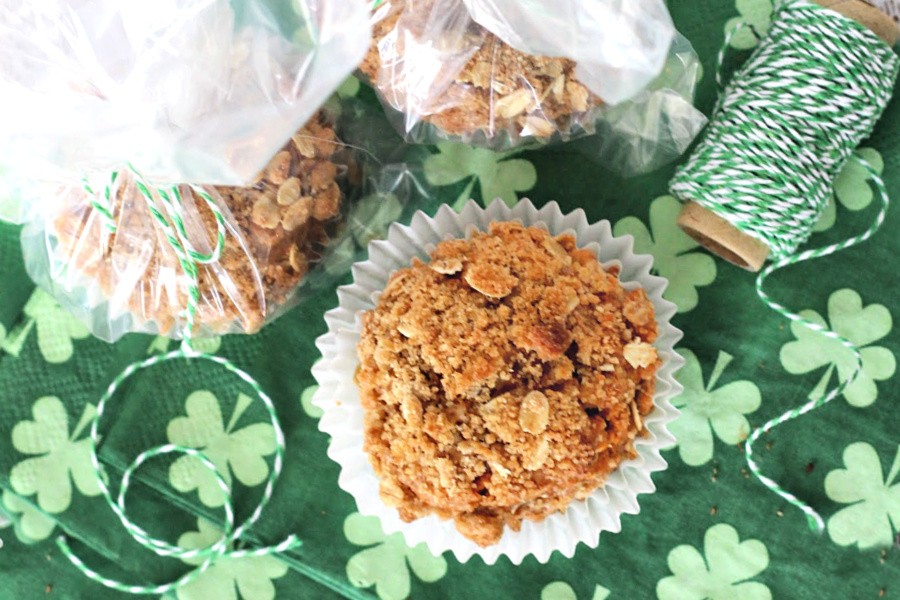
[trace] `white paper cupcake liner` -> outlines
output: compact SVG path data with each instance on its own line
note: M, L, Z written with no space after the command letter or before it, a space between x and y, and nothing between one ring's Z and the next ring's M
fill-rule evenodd
M590 225L583 209L564 215L554 201L537 210L529 200L522 200L512 209L498 199L484 209L471 200L459 214L443 205L433 219L418 211L408 226L392 224L386 240L369 244L369 260L353 265L353 284L338 288L339 307L325 314L329 331L315 342L323 357L311 370L320 386L311 403L324 410L318 429L332 436L327 455L341 466L338 485L353 496L360 513L379 517L385 534L400 532L411 547L423 542L435 556L450 550L461 563L477 554L489 565L503 555L517 565L529 554L544 564L555 550L571 558L579 542L596 548L601 531L621 531L621 515L639 513L638 495L656 490L650 475L667 467L659 452L675 444L666 426L680 414L669 402L684 389L672 377L685 361L672 349L683 334L669 323L677 307L662 298L668 280L650 274L652 256L634 254L632 236L613 237L608 220ZM573 234L579 247L593 250L604 267L620 266L619 279L625 289L644 288L656 311L660 334L654 344L663 363L657 374L654 410L644 419L649 434L634 441L638 456L625 462L585 501L573 501L564 513L556 513L539 522L525 520L517 533L507 527L499 543L483 549L457 531L452 520L442 521L433 515L408 523L401 521L396 510L385 505L379 497L379 481L363 449L364 415L354 377L359 362L356 347L360 339L362 312L373 309L390 276L399 269L409 267L414 256L426 262L439 241L466 237L474 231L487 231L491 222L518 221L525 225L543 227L554 235Z

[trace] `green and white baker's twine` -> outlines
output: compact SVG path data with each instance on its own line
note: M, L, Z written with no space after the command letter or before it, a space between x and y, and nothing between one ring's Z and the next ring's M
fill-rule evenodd
M853 20L804 0L783 0L778 3L769 33L721 93L705 138L685 165L676 172L670 188L678 198L705 206L742 231L768 244L773 262L760 272L755 286L762 301L786 318L837 341L852 352L857 362L852 375L822 397L787 412L753 431L744 443L749 468L765 486L805 513L812 529L823 531L824 523L818 512L763 474L754 459L752 447L761 435L778 425L816 409L842 394L861 372L861 354L851 341L826 327L813 323L771 299L762 288L768 276L781 268L840 251L869 239L883 224L889 199L879 173L853 151L870 133L890 99L900 60L875 34ZM796 252L809 236L833 194L833 179L850 159L861 162L880 197L881 208L873 224L863 233L830 246ZM720 56L720 68L728 38Z
M205 254L195 251L188 241L181 212L182 198L177 187L152 189L133 167L128 165L136 186L145 199L151 214L164 233L187 276L189 291L182 345L178 350L130 365L112 382L98 404L90 435L91 458L103 496L124 527L138 543L160 556L184 560L203 559L201 564L174 582L150 586L126 584L104 576L87 566L70 548L64 536L58 538L58 544L65 556L89 578L107 587L128 593L162 595L189 583L203 573L219 559L269 555L283 552L299 546L301 542L293 534L275 546L237 550L229 549L260 517L271 497L283 464L285 441L272 401L251 376L223 358L195 351L192 346L193 332L200 300L198 265L217 261L224 246L224 218L211 196L200 187L191 186L192 190L205 201L214 214L218 228L215 249ZM260 501L253 513L239 525L235 525L231 488L212 461L199 450L174 444L161 445L141 453L124 472L120 483L118 497L114 499L104 478L97 452L100 437L99 426L107 405L122 384L139 371L176 359L203 359L220 365L246 383L264 404L275 434L276 446L273 465ZM167 454L182 454L196 457L204 467L211 470L225 496L225 527L221 538L206 548L186 549L152 537L126 515L125 500L133 472L150 459ZM119 178L114 172L103 194L107 201L106 207L94 206L107 222L114 221L110 203L111 189ZM158 195L173 226L159 208L153 191ZM86 189L93 195L89 185L85 183Z

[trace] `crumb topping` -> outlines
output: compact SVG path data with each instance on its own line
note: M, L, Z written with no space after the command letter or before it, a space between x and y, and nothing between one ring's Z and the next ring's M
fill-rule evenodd
M633 440L645 430L642 417L651 412L656 370L661 363L652 344L658 334L653 307L642 289L626 291L618 281L616 268L605 272L591 251L577 248L573 236L552 237L544 230L512 223L498 223L469 240L449 240L438 245L427 265L417 260L391 277L376 307L363 315L357 379L365 412L365 448L380 482L380 497L407 522L433 513L444 519L454 518L457 530L483 547L498 542L506 525L517 531L523 519L540 520L591 494L624 459L636 456Z

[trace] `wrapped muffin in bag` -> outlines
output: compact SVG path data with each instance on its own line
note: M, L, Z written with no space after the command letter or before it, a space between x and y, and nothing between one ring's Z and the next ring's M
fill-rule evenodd
M42 179L79 179L83 171L112 171L130 162L152 183L244 184L251 180L294 132L301 128L355 67L364 54L371 32L365 7L337 0L296 0L292 3L270 0L168 0L153 3L106 0L8 0L0 5L0 87L5 109L0 116L0 164Z
M111 341L132 330L178 337L185 322L192 268L177 256L172 238L186 248L196 269L199 288L196 334L254 332L288 306L298 287L341 229L341 212L353 183L359 184L359 168L347 147L337 139L333 110L318 110L364 55L370 33L365 7L333 0L299 0L293 4L263 0L172 0L156 4L51 0L37 4L13 0L0 7L0 91L15 109L0 115L0 162L14 174L18 196L11 217L29 222L22 235L25 258L30 275L101 337Z
M428 143L452 139L500 150L522 146L575 139L601 131L617 152L598 155L598 159L623 174L634 174L652 169L682 153L706 122L702 114L691 106L699 61L687 41L676 32L662 0L642 0L630 3L584 0L506 2L501 0L388 0L373 12L374 42L360 69L373 85L400 130L410 141ZM689 82L688 87L661 85L673 80ZM647 146L658 142L662 152L647 152Z
M175 215L166 210L159 193L181 197L180 213L185 235L180 236L186 247L201 255L214 256L219 225L203 194L207 194L223 217L223 246L217 258L198 266L199 296L196 334L253 333L288 306L294 292L330 242L339 234L341 208L345 194L340 185L354 162L337 138L327 113L322 110L279 151L251 186L191 186L183 184L151 191L153 203L173 228ZM134 331L177 336L186 322L183 312L188 303L188 275L154 214L134 172L123 170L110 187L110 201L105 201L105 190L89 193L82 187L62 188L43 209L43 216L28 223L22 237L27 269L34 279L83 320L95 334L109 340Z

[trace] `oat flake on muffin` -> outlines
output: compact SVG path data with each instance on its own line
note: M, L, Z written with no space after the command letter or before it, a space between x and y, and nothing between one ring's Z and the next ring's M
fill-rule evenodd
M517 531L525 518L538 521L591 494L622 461L636 456L633 440L644 432L643 417L652 410L656 371L661 363L652 344L658 332L653 307L643 290L626 291L618 281L616 269L604 271L591 251L576 248L573 236L552 237L542 229L501 222L469 239L439 243L428 266L417 260L391 277L375 309L364 314L357 379L365 412L365 449L380 481L381 498L407 522L431 514L454 519L459 532L484 547L498 542L506 525Z

